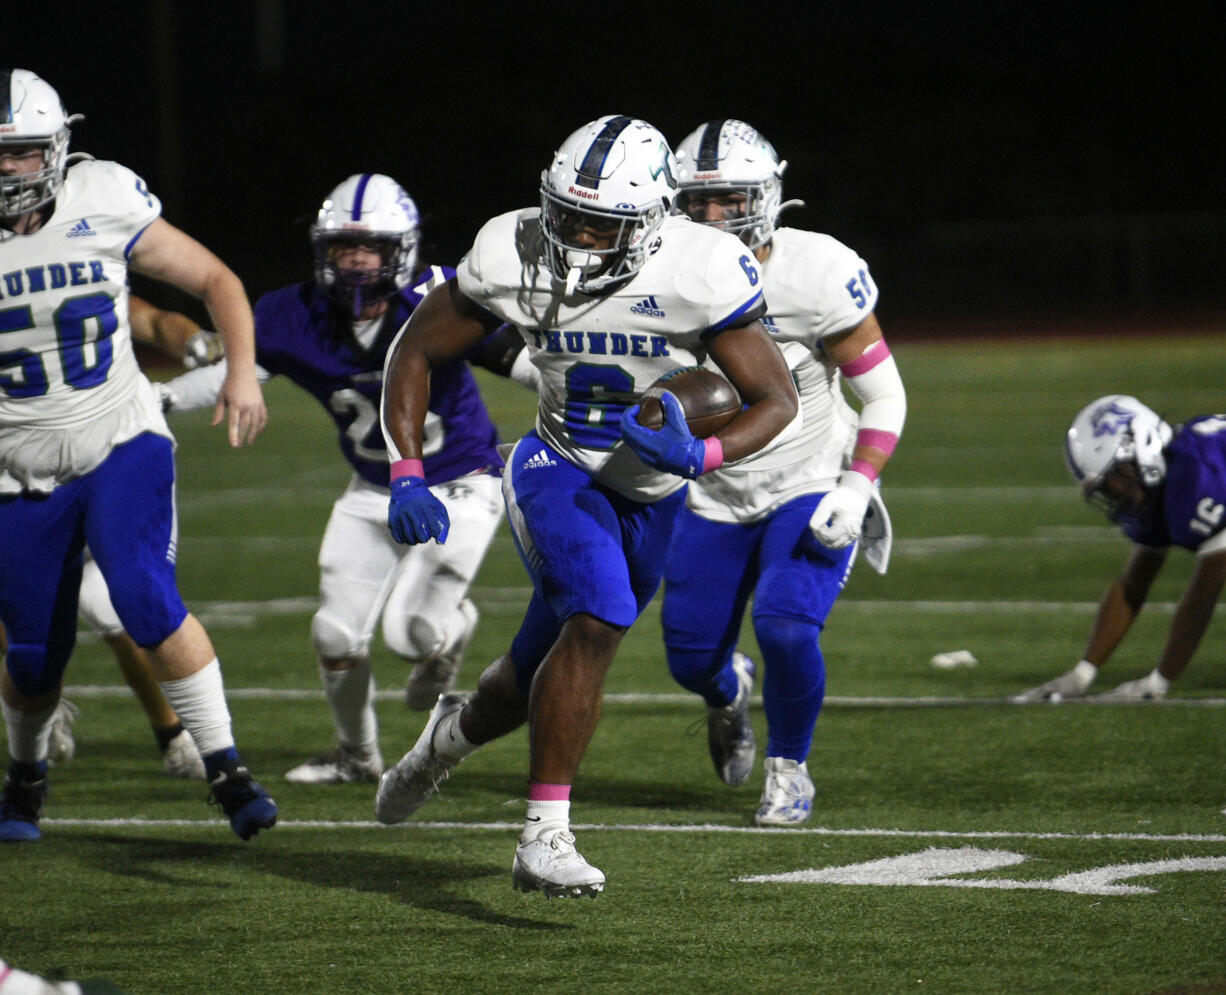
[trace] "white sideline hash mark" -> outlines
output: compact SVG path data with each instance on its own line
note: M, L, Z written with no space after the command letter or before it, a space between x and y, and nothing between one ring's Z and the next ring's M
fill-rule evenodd
M970 880L948 877L955 874L968 874L1014 866L1028 859L1026 855L1005 850L986 850L967 846L957 849L933 847L917 853L839 867L799 871L770 875L747 876L736 879L739 883L788 883L889 886L942 886L967 888L1047 890L1092 895L1154 894L1156 889L1143 886L1115 884L1120 880L1184 871L1226 871L1226 857L1188 857L1128 864L1116 864L1068 874L1049 880L1022 881L1009 879Z

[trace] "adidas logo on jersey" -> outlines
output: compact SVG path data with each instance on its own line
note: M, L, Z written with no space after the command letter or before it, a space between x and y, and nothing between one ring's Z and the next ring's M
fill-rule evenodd
M557 465L556 461L549 457L546 451L542 449L525 461L521 468L526 469L531 469L548 467Z
M631 306L632 313L643 314L652 317L665 317L665 313L658 305L653 295Z
M98 233L91 227L86 219L82 218L78 223L68 230L65 237L71 237L94 236Z

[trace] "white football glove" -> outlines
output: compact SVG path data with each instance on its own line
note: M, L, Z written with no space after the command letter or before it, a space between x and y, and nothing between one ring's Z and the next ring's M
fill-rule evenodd
M829 549L841 549L850 545L860 537L869 500L874 488L872 482L858 471L848 470L843 473L837 486L822 498L810 519L809 526L816 539Z
M1164 698L1171 682L1165 678L1155 669L1149 675L1136 680L1124 682L1111 690L1096 696L1099 700L1129 701L1136 700L1159 700Z
M1097 674L1097 667L1087 661L1082 660L1070 670L1043 684L1014 696L1011 700L1015 703L1024 703L1045 701L1055 703L1071 699L1079 699L1085 697Z
M219 333L201 328L186 341L183 361L183 365L187 370L191 370L214 363L224 355L222 340Z

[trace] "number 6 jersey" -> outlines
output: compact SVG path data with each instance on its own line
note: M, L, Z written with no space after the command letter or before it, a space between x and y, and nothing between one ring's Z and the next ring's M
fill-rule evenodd
M656 378L673 369L701 363L706 355L705 337L753 321L764 313L760 273L754 260L737 238L679 217L667 218L659 232L659 246L630 280L603 296L574 295L567 298L541 261L539 210L527 209L493 218L479 233L472 249L457 268L459 288L468 298L521 331L540 376L540 400L535 428L545 442L596 479L632 500L653 502L683 486L684 479L649 468L621 441L620 426L623 413Z

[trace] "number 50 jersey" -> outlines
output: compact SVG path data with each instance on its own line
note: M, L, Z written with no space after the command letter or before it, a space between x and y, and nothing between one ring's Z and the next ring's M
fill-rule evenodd
M707 338L724 329L747 324L765 313L760 272L750 253L736 237L677 217L667 218L659 232L660 244L631 280L604 296L565 295L543 262L538 209L527 209L493 218L480 231L472 249L457 267L458 285L465 296L521 331L540 376L540 398L535 430L550 446L602 483L636 501L656 501L684 485L684 479L649 468L621 440L621 417L653 381L670 370L703 362Z
M0 494L21 489L50 491L56 483L92 470L117 443L149 430L171 437L148 382L139 369L133 351L128 320L127 255L144 229L160 215L161 205L136 174L116 162L86 161L72 166L54 204L54 210L41 229L30 235L4 234L0 241ZM48 433L57 432L71 452L51 452L58 443Z

